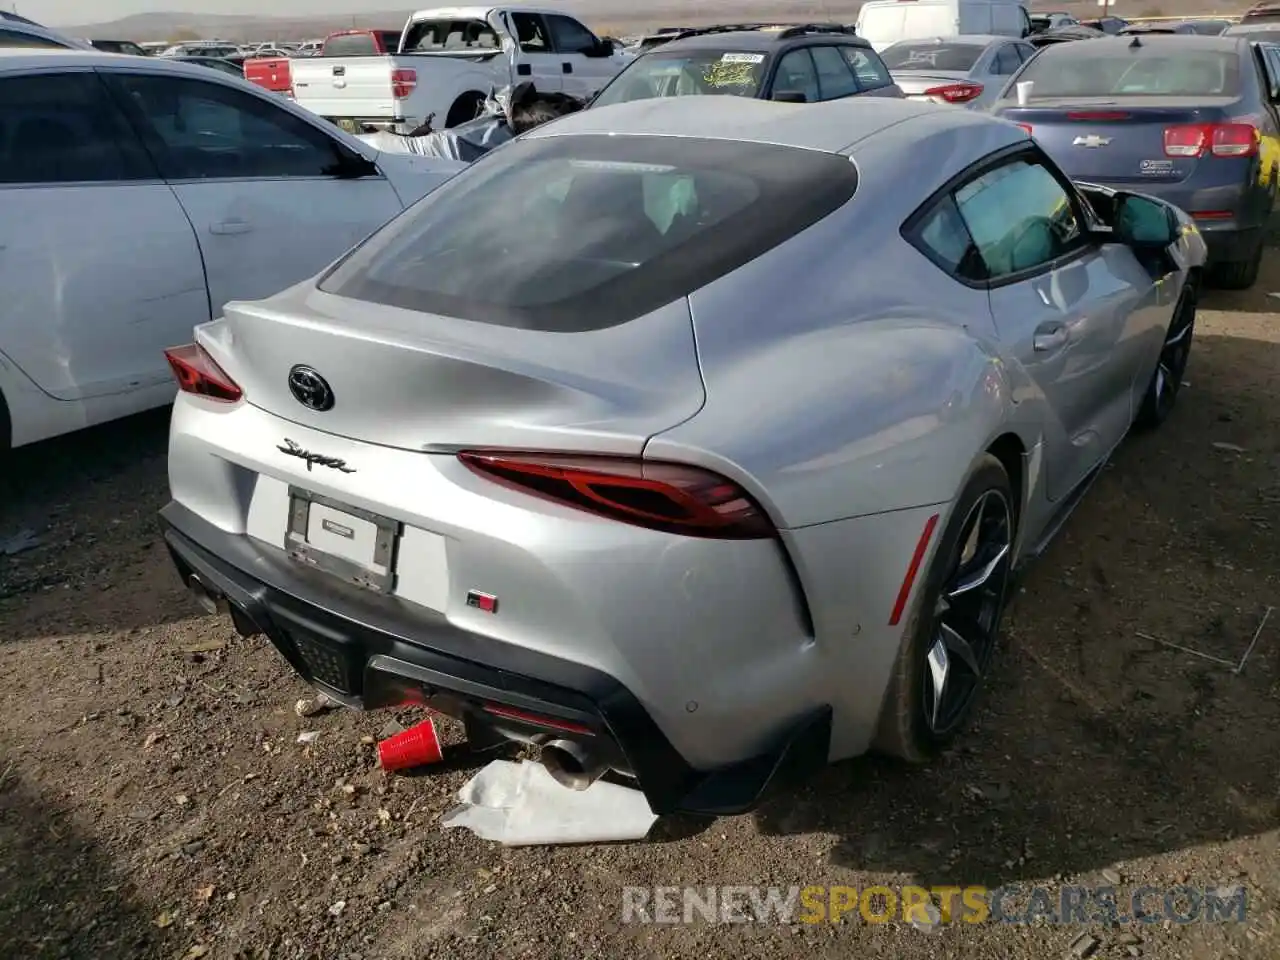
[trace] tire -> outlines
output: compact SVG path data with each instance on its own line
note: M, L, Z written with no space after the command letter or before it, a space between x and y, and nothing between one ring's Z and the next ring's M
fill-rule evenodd
M1265 244L1261 240L1252 255L1246 260L1220 263L1215 265L1211 271L1214 286L1227 290L1244 290L1253 286L1258 277Z
M1195 289L1189 284L1183 290L1173 313L1162 349L1134 423L1140 429L1156 429L1166 420L1174 408L1181 388L1193 340L1197 306Z
M964 728L992 661L1010 578L1017 523L1017 502L1007 473L997 458L987 453L966 481L936 548L902 644L886 694L874 746L879 751L914 763L925 762L947 747ZM970 643L971 663L952 646L946 661L945 696L956 699L954 705L935 712L935 674L929 656L942 643L943 625L961 624L973 619L983 619L985 644ZM991 544L985 544L965 562L966 548L974 525L993 534ZM958 580L973 579L974 572L988 567L990 575L976 587L953 593ZM980 617L969 616L981 600L986 609ZM978 635L966 627L961 634L971 640ZM951 593L950 603L943 599L945 593ZM997 541L1003 541L1003 553L997 547Z
M445 128L451 128L476 118L484 101L484 95L477 92L470 92L460 96L451 107L446 117Z

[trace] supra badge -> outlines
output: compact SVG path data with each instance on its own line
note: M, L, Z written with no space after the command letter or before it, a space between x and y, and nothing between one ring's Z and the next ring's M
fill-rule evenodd
M355 468L349 467L344 459L317 454L304 449L293 441L286 438L283 444L277 446L278 450L284 454L304 460L307 464L308 473L315 464L335 469L348 474L356 472Z

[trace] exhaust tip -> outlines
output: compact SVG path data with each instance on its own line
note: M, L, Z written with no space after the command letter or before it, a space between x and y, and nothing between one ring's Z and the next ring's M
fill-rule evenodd
M607 770L607 766L577 742L569 740L554 740L543 746L540 753L540 759L547 771L556 782L569 789L577 791L585 790L600 778Z
M189 575L187 584L189 591L198 604L209 614L215 614L219 612L218 603L214 596L196 574Z

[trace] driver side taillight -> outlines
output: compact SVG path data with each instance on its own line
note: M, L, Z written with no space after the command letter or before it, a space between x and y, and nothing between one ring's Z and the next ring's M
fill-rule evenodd
M243 391L218 365L199 344L188 344L163 351L181 392L205 397L218 402L235 403L243 397Z

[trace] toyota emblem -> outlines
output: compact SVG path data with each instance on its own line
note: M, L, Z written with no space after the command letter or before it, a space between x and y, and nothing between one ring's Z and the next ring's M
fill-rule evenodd
M303 365L296 365L290 371L288 377L288 386L293 397L302 405L316 411L327 411L333 407L335 400L333 392L327 381L313 368Z

